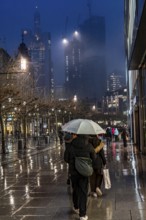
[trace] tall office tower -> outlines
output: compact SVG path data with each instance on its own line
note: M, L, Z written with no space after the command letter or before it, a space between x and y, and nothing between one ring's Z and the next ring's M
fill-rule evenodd
M68 42L70 43L66 45L65 52L65 86L66 96L69 98L73 97L74 95L81 96L82 92L82 75L81 68L81 44L75 33L75 36L74 36L72 41Z
M83 48L82 59L82 82L84 94L84 97L95 98L98 100L101 100L103 95L104 95L106 88L106 70L105 49L105 18L100 16L92 16L90 15L89 19L85 20L79 27L79 29L81 36L81 40Z
M40 14L37 7L36 7L34 15L34 31L28 30L24 30L23 32L24 40L28 48L31 59L34 69L34 74L36 85L38 89L38 93L41 97L52 100L54 97L54 77L52 61L51 56L51 37L49 32L42 33L41 30L40 18Z
M115 90L120 90L121 88L125 86L124 80L124 76L121 75L116 73L112 73L108 75L107 84L107 91L112 92L117 91Z

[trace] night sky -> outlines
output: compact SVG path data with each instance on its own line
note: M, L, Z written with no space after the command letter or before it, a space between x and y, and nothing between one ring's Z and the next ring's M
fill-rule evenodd
M70 36L76 28L77 24L82 22L89 17L89 11L87 5L87 0L20 0L0 0L0 46L7 50L8 53L13 56L16 52L19 45L21 41L21 30L25 28L29 28L33 30L33 18L36 4L38 6L41 18L41 28L43 32L50 32L52 39L52 59L54 64L55 78L57 84L61 84L64 80L63 53L62 36L65 30L65 24L66 16L68 16L67 35ZM117 71L124 74L125 65L124 56L124 0L91 0L92 5L91 9L92 15L104 16L106 20L106 37L107 59L107 69L108 73L112 73L113 71Z

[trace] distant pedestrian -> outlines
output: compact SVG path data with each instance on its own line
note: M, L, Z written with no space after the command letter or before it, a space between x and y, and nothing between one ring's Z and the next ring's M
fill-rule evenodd
M115 128L114 133L115 141L116 143L119 139L118 140L119 132L117 128Z
M62 130L60 126L58 129L58 135L60 143L61 146L63 143L63 135L64 135Z
M69 170L71 177L72 187L73 191L72 195L73 205L73 211L79 214L80 220L87 220L88 218L88 216L86 214L87 206L88 188L89 178L81 175L82 174L79 174L75 168L75 156L80 157L87 157L92 159L93 160L94 160L96 156L93 146L88 142L88 138L84 135L76 135L76 139L75 137L72 141L71 147L68 148L68 150L65 150L64 155L64 159L69 165Z
M112 141L114 141L114 134L115 128L113 126L111 130L112 130Z
M105 137L106 137L106 141L107 147L109 147L111 143L112 139L112 132L110 127L107 127Z
M127 147L128 133L126 130L126 128L123 128L123 131L121 133L121 138L123 139L123 143L124 147Z

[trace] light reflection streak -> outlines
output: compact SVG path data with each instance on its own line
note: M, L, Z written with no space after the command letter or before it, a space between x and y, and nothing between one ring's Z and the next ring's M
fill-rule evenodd
M54 173L56 174L58 170L56 169L58 168L54 168Z
M29 199L30 197L29 193L28 195L27 193L26 198Z
M3 177L3 167L1 165L1 174Z
M37 186L41 187L40 186L40 177L37 177Z
M25 192L28 193L29 191L29 186L27 185L25 185Z
M8 179L4 178L4 189L8 188L7 187L7 180Z
M51 161L50 166L51 170L55 169L54 168L53 163Z
M20 173L24 172L23 171L23 168L21 164L20 166Z
M29 166L27 169L27 174L31 173L30 172Z
M136 197L139 202L139 197L141 201L142 198L142 194L140 198L140 196L138 188L139 184L138 183L137 174L136 163L134 155L133 147L131 147L132 149L132 163L131 164L133 169L134 175L135 189L136 193ZM140 217L140 219L144 219L144 214L142 210L143 209L142 204L141 202L136 203L138 204L138 208Z
M10 204L13 205L15 204L14 196L11 194L10 197Z
M33 163L31 159L30 166L31 171L33 168Z
M64 167L62 163L61 165L61 170L63 170L63 166Z

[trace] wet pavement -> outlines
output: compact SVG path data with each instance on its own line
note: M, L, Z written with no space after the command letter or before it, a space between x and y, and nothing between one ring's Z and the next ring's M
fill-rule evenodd
M71 187L66 184L67 174L67 166L63 159L64 147L53 142L48 145L42 146L39 148L35 146L30 146L27 151L18 151L16 147L9 149L9 153L4 156L0 155L0 160L1 164L0 171L0 220L8 220L12 219L21 220L77 220L79 219L78 215L72 212ZM112 146L108 150L105 146L105 151L111 176L112 188L106 191L102 185L103 196L98 198L88 197L88 205L87 214L90 220L146 220L146 157L136 151L132 144L129 143L127 148L125 150L122 143L118 142L119 143L112 143Z

